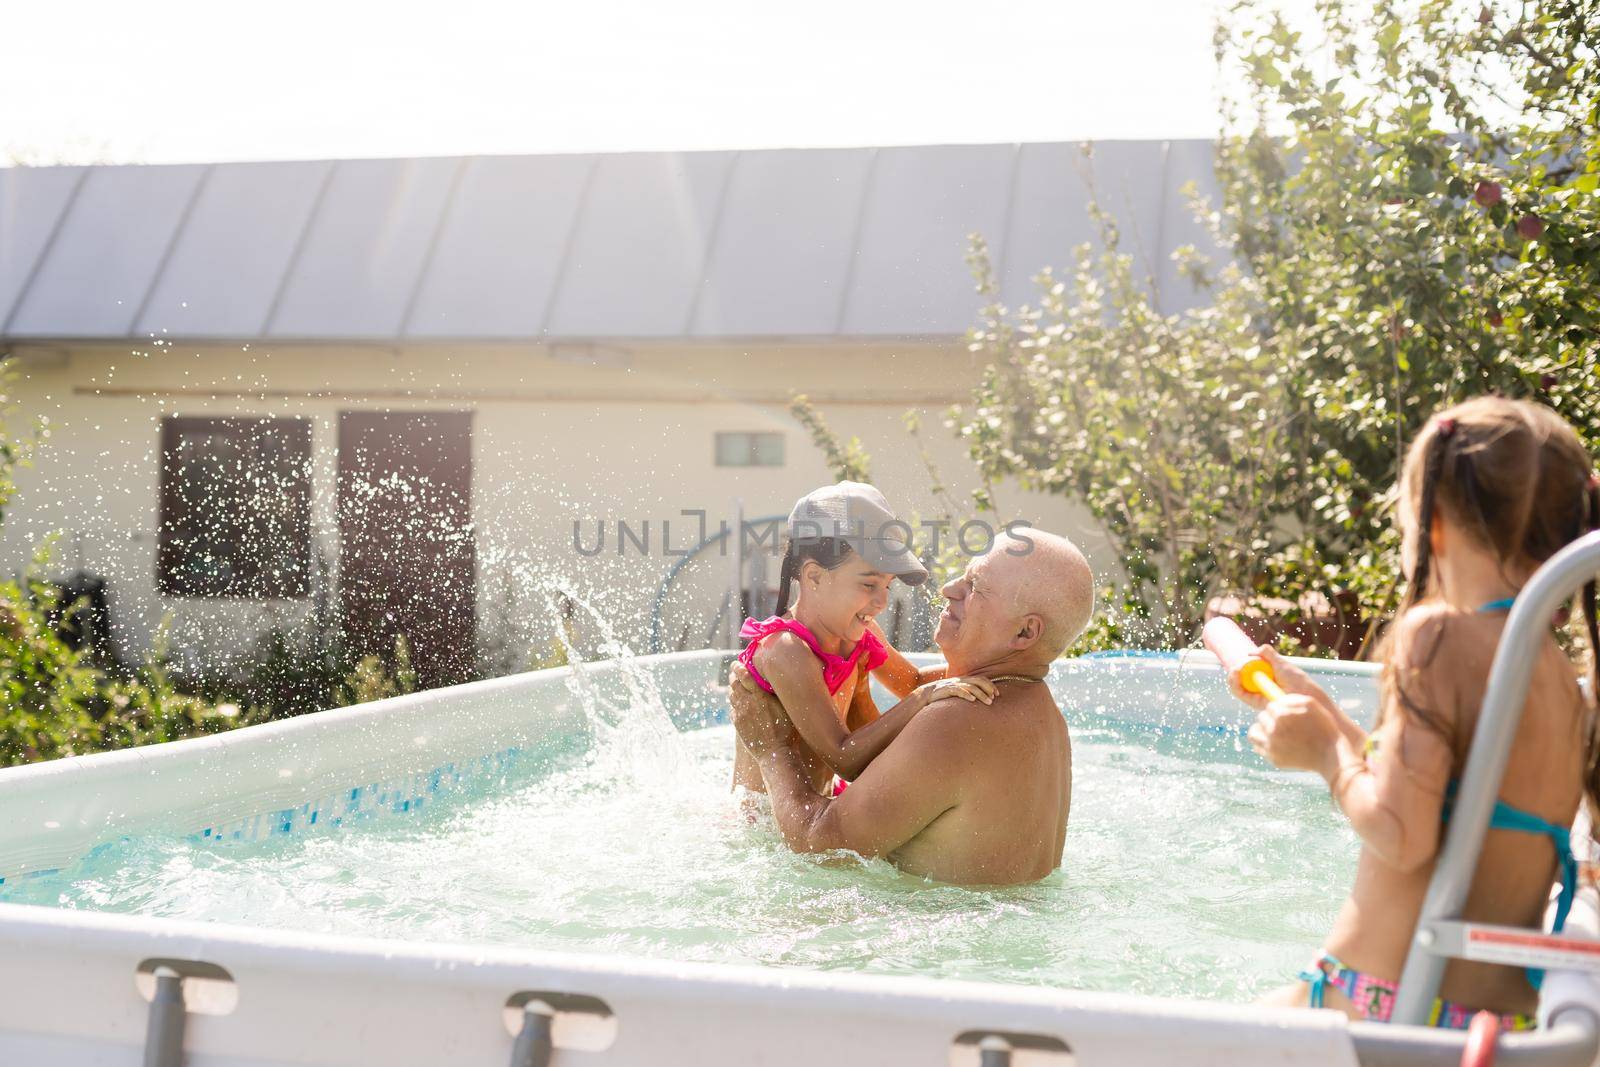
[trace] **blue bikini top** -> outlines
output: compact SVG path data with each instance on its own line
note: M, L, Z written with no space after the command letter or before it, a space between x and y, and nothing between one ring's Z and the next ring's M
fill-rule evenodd
M1570 828L1558 826L1538 816L1497 800L1489 824L1489 828L1549 836L1554 846L1561 870L1561 886L1552 932L1561 933L1574 901L1578 880L1578 865L1571 847ZM1459 784L1455 778L1448 782L1442 817L1448 823ZM1505 598L1484 604L1478 610L1484 613L1509 610L1515 598ZM1531 984L1538 990L1542 980L1543 970L1528 968L1527 972Z
M1488 828L1549 836L1554 847L1561 869L1561 891L1557 901L1557 910L1552 930L1555 934L1561 932L1573 904L1578 880L1578 865L1571 847L1571 828L1560 826L1497 799ZM1453 778L1448 784L1442 817L1448 823L1459 782Z
M1578 865L1571 847L1571 831L1497 799L1488 828L1544 835L1549 837L1554 848L1560 865L1561 886L1551 933L1561 933L1573 904L1578 883ZM1443 822L1448 822L1451 814L1452 802L1458 787L1458 781L1452 778L1448 784L1442 816ZM1544 973L1542 969L1526 968L1528 980L1536 991L1540 988Z

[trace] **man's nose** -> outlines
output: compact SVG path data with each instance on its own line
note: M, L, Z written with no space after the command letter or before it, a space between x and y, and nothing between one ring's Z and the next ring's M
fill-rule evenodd
M941 595L947 599L958 599L958 593L962 582L958 579L954 579L944 584L940 591Z

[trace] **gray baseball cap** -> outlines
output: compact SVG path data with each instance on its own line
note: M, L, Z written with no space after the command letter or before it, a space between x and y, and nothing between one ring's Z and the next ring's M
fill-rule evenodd
M846 541L873 569L896 576L909 585L919 585L928 579L928 572L911 549L912 533L910 525L896 518L881 492L868 483L842 481L809 493L797 502L788 519L787 532L791 542L833 537Z

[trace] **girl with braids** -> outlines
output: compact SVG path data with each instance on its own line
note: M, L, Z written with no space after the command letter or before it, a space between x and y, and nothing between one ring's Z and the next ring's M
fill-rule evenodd
M1491 397L1464 402L1431 418L1409 450L1398 491L1407 595L1385 641L1379 719L1368 735L1322 689L1268 646L1261 649L1288 695L1269 703L1234 686L1234 692L1261 710L1249 734L1253 747L1278 767L1319 771L1362 842L1354 885L1320 954L1294 984L1267 998L1269 1003L1334 1008L1362 1020L1387 1021L1476 724L1492 660L1512 601L1536 568L1569 542L1600 525L1600 486L1575 431L1550 410L1530 403ZM1563 924L1578 880L1568 833L1586 789L1596 798L1596 741L1592 700L1581 691L1576 670L1551 633L1539 656L1465 911L1468 921L1540 928L1555 884L1560 883L1554 926ZM1533 1027L1539 972L1457 959L1449 965L1430 1019L1436 1026L1465 1028L1476 1009L1494 1010L1509 1029ZM1581 597L1592 655L1597 643L1595 587L1591 581Z
M796 504L787 523L787 544L781 571L777 614L766 620L747 620L740 635L749 642L739 658L755 684L778 697L803 744L801 750L815 790L827 796L836 774L843 783L853 779L896 737L913 715L937 699L954 696L973 701L992 702L995 687L987 678L944 679L944 667L917 668L891 647L873 619L886 608L890 584L897 577L913 586L927 580L927 571L909 548L909 526L896 519L876 487L848 481L811 492ZM737 740L733 785L764 793L765 787L757 763ZM879 715L866 678L870 672L901 700L889 712Z

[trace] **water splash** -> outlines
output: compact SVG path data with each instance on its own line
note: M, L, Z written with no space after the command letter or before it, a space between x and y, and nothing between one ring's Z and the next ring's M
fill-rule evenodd
M564 620L555 630L568 662L567 686L582 711L594 740L589 761L612 777L645 788L671 787L688 758L682 737L673 724L657 679L619 635L606 613L574 591L569 583L548 577L538 583L536 590L551 618ZM599 657L613 666L601 681L584 657L567 622L579 610L600 637L596 645Z

